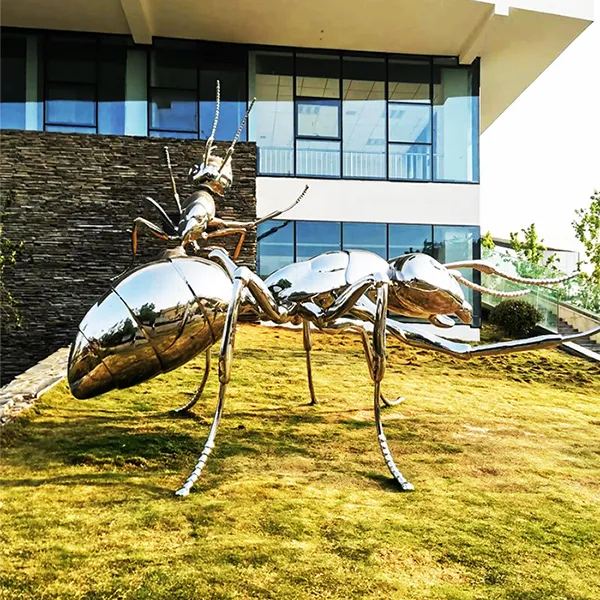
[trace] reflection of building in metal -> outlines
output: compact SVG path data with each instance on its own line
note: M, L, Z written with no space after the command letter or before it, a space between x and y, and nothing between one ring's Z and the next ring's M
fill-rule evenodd
M207 139L213 121L215 80L220 80L222 103L217 139L231 140L252 96L258 100L242 137L258 146L257 215L269 214L303 188L298 178L312 181L306 199L289 213L290 226L278 229L282 223L264 224L257 253L263 275L284 264L330 249L368 248L387 258L419 248L445 261L479 257L479 136L591 21L590 2L512 0L503 4L476 0L384 1L368 12L357 2L307 0L299 3L234 0L226 11L214 0L208 0L195 10L182 0L171 0L168 11L158 0L140 2L47 0L34 12L17 0L4 0L2 43L2 128ZM475 328L479 323L478 300L475 296Z
M112 389L128 387L182 365L201 352L209 348L220 338L231 293L232 283L223 270L211 262L199 258L192 260L178 259L161 261L139 268L116 283L90 310L81 322L69 362L69 382L74 395L81 398L87 398ZM140 303L143 297L147 302Z

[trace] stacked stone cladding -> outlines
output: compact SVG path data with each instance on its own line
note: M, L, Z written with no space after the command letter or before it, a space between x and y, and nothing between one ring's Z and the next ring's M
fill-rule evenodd
M78 323L97 298L108 289L109 281L127 268L131 260L131 228L134 217L143 216L160 225L160 219L155 209L148 207L142 198L149 195L159 202L176 221L176 210L163 149L168 144L175 177L182 202L193 190L186 177L189 166L201 160L204 142L194 140L21 131L3 131L1 135L0 193L10 205L3 218L3 237L24 244L16 265L5 270L5 285L15 298L22 316L23 326L19 329L12 328L3 309L1 337L1 379L5 383L55 350L72 343ZM254 143L239 142L233 158L234 184L225 197L217 200L217 216L224 219L251 220L256 217L256 147ZM167 247L177 245L155 238L142 226L138 238L138 264L152 260ZM249 230L238 263L256 269L256 234ZM239 237L216 238L216 244L224 246L232 253ZM228 144L218 141L216 152L222 156Z

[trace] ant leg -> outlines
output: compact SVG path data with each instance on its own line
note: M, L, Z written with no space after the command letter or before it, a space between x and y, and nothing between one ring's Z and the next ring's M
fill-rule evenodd
M230 373L234 342L235 332L239 307L245 285L243 280L236 278L233 285L232 299L228 309L221 344L219 362L219 372L220 388L218 401L210 431L201 454L191 474L182 487L175 493L179 496L187 496L201 473L214 447L214 442L223 411L227 386L230 379Z
M210 239L215 237L219 237L232 235L239 234L240 236L233 255L233 260L237 259L241 251L245 237L246 233L246 229L237 227L235 228L227 228L216 231L206 234L205 239Z
M347 331L357 332L361 335L361 339L369 372L373 378L373 355L369 340L369 336L364 322L353 319L349 319L341 318L330 324L323 330L329 333L337 333ZM394 400L388 400L382 393L380 398L384 405L388 407L396 406L405 400L402 396Z
M383 281L377 273L372 275L368 275L349 285L344 292L340 294L328 308L323 309L311 302L302 303L300 306L303 318L307 319L316 324L320 329L325 329L334 321L348 313L356 305L359 300L370 288L383 284Z
M387 305L388 287L385 283L377 287L377 298L374 322L373 339L373 369L372 378L374 382L374 414L379 444L389 470L403 491L413 491L415 487L405 479L396 466L390 451L384 431L381 419L380 398L380 386L384 376L385 366Z
M556 348L564 343L600 334L600 326L584 331L565 336L558 334L550 334L477 346L472 346L468 343L454 342L441 337L433 333L425 332L408 323L400 323L392 319L387 319L387 330L396 338L409 345L429 350L437 351L461 359L468 359L480 356L487 356L502 355L526 351ZM375 305L369 300L363 297L349 313L354 317L374 323L375 319Z
M227 386L230 380L236 327L240 305L246 288L254 295L261 308L266 309L267 315L271 311L279 323L289 319L284 308L278 309L274 299L260 278L245 267L237 267L234 272L232 297L227 312L220 348L219 365L219 375L220 387L218 401L210 431L200 457L190 476L176 494L180 496L187 496L203 469L214 446L214 441L223 411ZM216 256L222 255L218 249L210 253ZM227 259L226 251L222 251Z
M134 221L132 233L132 252L133 254L131 263L129 269L133 268L137 252L137 230L139 225L146 225L154 235L164 240L172 239L163 229L150 221L141 217L137 217Z
M355 326L360 334L370 374L373 378L374 368L374 358L369 342L368 335L364 326L361 324ZM383 404L388 407L396 406L406 400L402 397L399 397L395 400L388 400L381 392L380 399Z
M312 348L312 340L309 321L304 319L303 322L303 341L306 354L307 371L309 391L311 398L311 405L317 404L317 400L314 387L312 375L312 369L310 352Z
M183 406L173 410L172 412L177 414L181 413L186 412L192 408L196 404L200 398L203 392L205 386L207 382L210 370L211 356L211 350L210 348L205 351L205 368L202 381L199 387L195 393L193 397L188 403Z

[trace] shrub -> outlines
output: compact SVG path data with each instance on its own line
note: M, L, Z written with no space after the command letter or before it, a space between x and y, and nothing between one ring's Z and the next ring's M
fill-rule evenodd
M509 299L500 303L490 311L490 322L494 325L498 326L508 337L526 337L532 333L535 328L537 323L542 319L542 313L532 305L523 300L513 299Z

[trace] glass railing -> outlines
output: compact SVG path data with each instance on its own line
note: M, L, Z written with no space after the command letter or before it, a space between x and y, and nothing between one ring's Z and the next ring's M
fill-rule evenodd
M528 294L519 298L531 304L541 312L542 318L539 322L540 326L553 332L558 332L558 319L560 296L559 290L545 287L531 287ZM548 271L544 273L541 268L493 250L484 249L484 255L485 261L491 263L503 272L514 275L522 274L527 277L556 277L555 273ZM482 274L481 278L483 286L499 292L510 292L524 290L527 286L510 281L495 275ZM486 308L491 308L502 302L504 298L487 294L482 294L482 303Z

